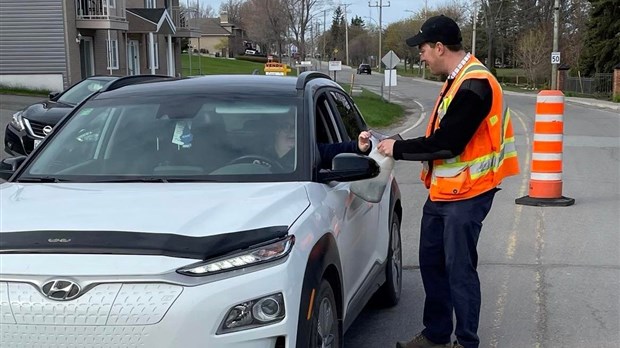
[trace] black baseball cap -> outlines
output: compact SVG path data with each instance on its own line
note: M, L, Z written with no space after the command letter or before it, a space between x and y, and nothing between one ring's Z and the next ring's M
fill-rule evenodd
M446 45L451 45L460 44L462 41L462 37L461 32L456 22L452 19L443 15L438 15L430 18L424 22L418 34L406 40L407 45L414 47L418 46L424 43L433 43L440 42Z

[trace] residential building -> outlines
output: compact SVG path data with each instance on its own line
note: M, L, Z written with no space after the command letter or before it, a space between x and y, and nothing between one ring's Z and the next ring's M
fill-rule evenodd
M201 34L200 37L190 39L190 44L194 50L205 52L212 54L220 53L218 55L232 57L237 54L244 52L243 42L244 32L237 26L233 23L229 22L227 11L222 11L219 18L201 18L197 21L199 30Z
M176 76L181 70L181 38L200 37L198 29L192 26L191 13L179 5L179 0L0 0L0 85L45 89L58 91L91 75L129 75L150 73Z

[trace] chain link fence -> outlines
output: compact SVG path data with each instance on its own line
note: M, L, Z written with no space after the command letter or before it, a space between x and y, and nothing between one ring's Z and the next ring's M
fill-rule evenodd
M566 77L564 85L564 92L570 92L581 95L598 97L611 98L613 87L613 73L597 73L592 77Z

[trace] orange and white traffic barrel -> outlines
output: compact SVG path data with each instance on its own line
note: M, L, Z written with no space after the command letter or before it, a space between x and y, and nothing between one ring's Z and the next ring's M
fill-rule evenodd
M562 196L562 170L563 136L564 94L558 90L543 90L537 95L534 135L532 154L531 171L528 195L515 200L517 204L540 206L568 206L574 204L575 199Z

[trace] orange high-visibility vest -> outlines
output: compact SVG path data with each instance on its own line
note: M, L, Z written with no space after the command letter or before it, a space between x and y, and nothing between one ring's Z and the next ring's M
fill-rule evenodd
M457 75L453 83L443 96L439 96L432 115L437 115L438 119L435 123L431 116L426 132L426 137L430 136L440 125L441 120L449 108L451 102L464 81L471 78L488 80L492 89L493 97L491 110L460 155L449 159L433 160L432 170L429 172L428 162L424 162L421 178L429 190L430 200L435 201L451 201L471 198L497 187L505 177L515 175L519 173L518 161L509 109L503 105L504 101L502 89L498 82L485 66L472 56ZM447 82L442 89L446 89Z

